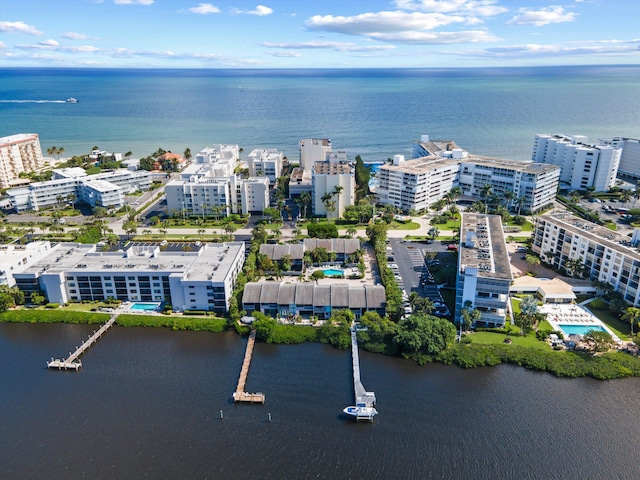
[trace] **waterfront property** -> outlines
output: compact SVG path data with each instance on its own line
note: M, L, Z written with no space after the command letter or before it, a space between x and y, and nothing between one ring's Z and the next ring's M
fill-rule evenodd
M132 246L123 252L98 252L95 245L68 243L55 244L44 257L13 274L17 286L28 295L34 292L43 291L49 303L65 304L71 301L104 300L111 298L145 304L167 301L177 310L203 310L226 314L236 279L244 262L245 245L242 241L218 244L204 244L193 251L161 251L160 245Z
M20 173L25 173L37 170L44 167L45 162L42 153L38 134L17 134L0 138L0 188L9 188L21 184Z
M304 268L304 254L318 248L322 248L336 256L331 263L343 263L348 261L349 257L361 248L359 239L325 239L307 238L300 244L266 244L260 245L259 253L267 256L270 260L282 263L284 258L288 258L291 267L288 271L294 273L300 273Z
M506 320L506 312L512 275L500 216L471 213L462 213L460 242L458 256L458 271L456 287L456 308L454 320L457 325L462 321L461 313L463 308L471 308L479 310L482 316L474 323L473 327L503 327Z
M429 156L405 161L403 155L395 155L392 165L383 165L377 174L376 199L379 203L392 205L405 211L423 211L442 198L454 187L460 187L463 195L480 198L482 190L486 185L490 185L493 193L500 195L508 191L513 192L517 198L522 198L521 211L537 211L551 204L555 199L560 171L559 166L523 161L509 160L472 155L456 146L454 142L432 141L419 143L413 150L417 153L429 152Z
M609 146L622 149L618 170L619 173L625 175L638 179L640 179L640 139L623 137L600 138L598 143Z
M248 339L240 375L236 389L233 395L234 402L257 403L265 404L265 394L260 392L252 393L245 392L245 386L249 370L253 352L256 336L256 331L252 330Z
M354 204L355 198L355 167L346 159L346 155L342 156L334 157L330 155L330 160L319 162L315 162L311 171L312 179L312 198L311 202L313 214L317 216L323 216L327 215L333 218L340 218L344 213L346 207Z
M249 175L252 177L265 177L269 178L270 184L275 185L281 173L284 157L284 153L275 149L255 149L248 155Z
M554 212L537 218L533 239L532 250L544 261L559 270L566 270L568 274L608 283L623 296L624 300L634 305L640 304L640 254L637 249L631 246L629 239L606 228L564 212Z
M583 336L590 330L609 332L615 342L620 342L620 338L601 321L586 308L580 305L554 304L546 304L539 307L539 312L547 314L546 319L554 330L560 330L567 338L571 335L578 335Z
M605 191L614 186L620 162L622 149L608 145L587 144L587 137L579 135L572 136L558 135L542 135L538 134L535 138L532 154L532 161L561 166L560 182L573 190L584 190L589 187L593 187L597 191Z
M352 416L357 420L366 420L373 421L374 416L378 413L376 409L376 398L374 392L368 392L362 384L360 374L360 367L356 327L352 324L351 329L352 363L355 401L355 406L348 406L342 411L348 415Z
M248 312L259 311L270 316L287 318L297 316L307 317L316 316L320 319L329 319L333 310L350 309L358 319L366 311L374 310L382 316L386 314L386 297L385 288L381 285L362 285L354 286L343 284L321 285L310 283L280 283L268 281L266 282L250 282L245 285L242 300L242 308Z
M50 253L52 246L49 241L33 241L24 245L14 244L10 244L0 245L0 284L5 284L11 287L16 284L13 274L21 271L39 261Z

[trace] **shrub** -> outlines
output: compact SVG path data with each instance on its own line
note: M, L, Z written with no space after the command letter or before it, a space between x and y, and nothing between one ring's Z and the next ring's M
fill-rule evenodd
M45 306L45 308L50 309L55 309L60 307L60 304L58 303L47 303Z
M335 224L331 223L311 223L308 227L308 236L314 238L339 238L338 230Z

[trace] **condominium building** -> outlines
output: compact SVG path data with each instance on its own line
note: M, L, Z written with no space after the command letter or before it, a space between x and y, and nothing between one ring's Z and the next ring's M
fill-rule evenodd
M471 213L462 213L456 292L455 324L462 322L462 308L476 309L482 314L473 327L503 327L506 321L509 293L512 277L509 259L500 216Z
M95 175L87 175L83 169L77 168L53 170L52 180L32 183L25 187L12 189L7 191L11 206L16 212L20 213L31 210L36 211L59 204L61 200L66 202L72 200L82 201L93 207L100 206L107 208L121 208L124 204L124 195L141 190L148 190L151 184L151 173L144 171L133 171L122 169Z
M170 181L165 187L165 192L168 210L182 212L186 215L207 215L226 216L232 213L259 213L269 206L269 179L265 177L243 179L236 175L225 177L211 176L211 172Z
M328 210L332 218L340 218L344 213L346 207L355 203L355 169L352 163L344 163L340 161L324 161L314 163L312 171L312 203L311 201L313 215L320 216L327 215Z
M583 190L591 187L598 191L605 191L614 186L621 157L622 149L608 145L597 145L587 143L587 137L583 136L548 135L536 135L532 155L532 161L561 166L560 182L573 190Z
M300 167L296 167L292 169L289 184L289 196L292 198L299 196L304 193L311 193L313 189L311 170L306 170Z
M500 195L508 190L514 192L517 198L522 198L521 211L538 211L553 202L557 190L560 168L554 165L547 165L524 161L518 161L476 156L459 149L443 150L436 155L405 161L401 155L394 156L394 164L382 166L377 173L378 183L375 191L377 203L393 205L404 211L423 211L442 198L454 187L461 187L463 195L479 198L482 188L486 185L491 185L493 193Z
M281 317L297 316L316 316L320 319L329 319L333 310L350 309L358 319L365 311L376 311L383 317L386 313L386 296L384 287L380 285L363 285L353 286L344 284L322 285L300 283L250 282L245 285L242 302L242 308L249 313L256 311L269 315Z
M30 172L42 168L44 164L39 138L37 134L18 134L0 138L0 188L9 188L16 185L21 172Z
M284 156L283 152L275 149L256 149L251 152L248 157L249 175L253 177L259 177L266 176L272 185L276 184L277 178L281 175Z
M330 139L308 138L307 139L303 139L299 142L300 160L300 167L306 170L311 170L315 162L327 160L328 156L332 151L332 144Z
M177 310L204 310L227 313L235 281L244 264L244 242L231 242L220 244L205 244L193 251L160 251L160 245L132 246L124 252L98 252L95 245L68 243L57 244L42 258L21 271L13 274L17 286L27 294L36 291L44 292L49 302L65 304L71 300L104 300L111 297L126 301L167 301Z
M625 301L637 306L640 302L640 254L637 249L631 246L628 237L616 233L606 228L564 212L558 212L537 217L532 246L533 251L555 268L567 270L570 275L576 275L608 283L618 292L622 294ZM573 271L579 264L581 271Z
M51 252L52 246L49 241L33 241L24 245L14 244L0 245L0 285L14 286L16 282L12 274L22 271L31 265L39 261Z
M636 179L640 179L640 139L621 137L613 137L609 138L603 138L599 139L599 144L608 145L614 148L619 148L622 150L618 169L619 174L630 176Z

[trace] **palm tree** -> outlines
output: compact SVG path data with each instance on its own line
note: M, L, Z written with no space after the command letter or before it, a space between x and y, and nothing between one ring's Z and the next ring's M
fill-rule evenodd
M493 187L489 184L484 184L480 189L480 197L485 199L485 213L487 213L488 209L488 202L490 195L491 197L492 189Z
M346 233L352 237L350 238L354 238L354 237L358 232L357 228L355 226L351 225L346 229Z
M640 323L640 308L634 307L628 307L621 318L626 321L630 324L631 332L631 336L634 336L633 327L635 323Z
M278 228L275 228L271 229L271 231L272 235L276 238L276 241L279 241L281 237L282 233Z
M535 267L539 265L540 265L540 260L537 256L529 254L525 256L525 261L530 267L530 271L535 274Z
M300 196L301 201L303 206L304 211L303 215L305 219L307 216L307 206L310 204L311 200L311 194L308 192L303 192Z
M435 240L439 235L440 232L439 231L437 227L431 227L428 232L427 235L432 239L430 240Z
M326 193L321 197L321 201L324 203L326 211L326 217L328 220L329 212L329 203L332 197L332 194L328 193Z
M512 201L516 199L517 197L516 193L514 191L508 190L503 191L503 196L507 202L506 205L507 210L509 210L512 206Z
M624 203L628 202L633 196L633 193L629 190L626 189L621 192L620 197L621 201Z
M336 195L337 199L337 218L341 217L340 216L340 196L342 192L344 189L344 187L340 185L335 185L333 195Z
M203 241L204 235L206 232L207 231L203 228L201 228L197 231L198 233L201 241L202 239Z
M522 207L526 202L526 197L522 196L515 199L514 204L517 205L518 209L518 216L520 216Z

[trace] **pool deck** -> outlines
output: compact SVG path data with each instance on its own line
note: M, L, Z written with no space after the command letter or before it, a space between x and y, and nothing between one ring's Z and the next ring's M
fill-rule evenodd
M538 308L540 312L547 313L547 320L554 330L560 330L566 335L568 334L562 330L561 325L566 325L590 327L600 327L610 334L615 342L621 342L620 338L606 325L586 308L580 305L570 304L546 304Z

